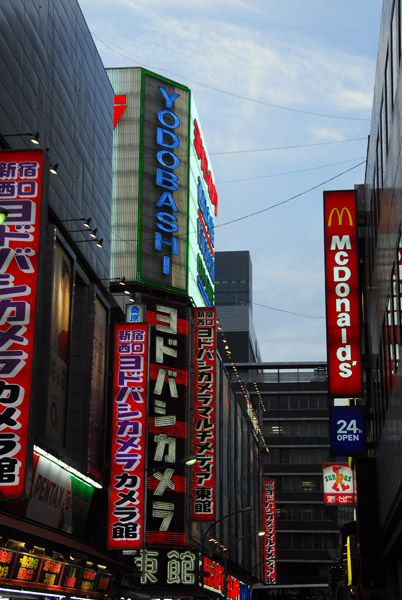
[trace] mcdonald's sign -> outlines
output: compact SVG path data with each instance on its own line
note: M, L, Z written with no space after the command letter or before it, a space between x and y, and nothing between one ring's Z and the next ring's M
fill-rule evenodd
M326 300L328 372L329 380L329 394L338 397L360 396L362 392L361 358L360 347L360 313L359 309L356 204L356 195L354 190L324 192L324 230L325 252Z

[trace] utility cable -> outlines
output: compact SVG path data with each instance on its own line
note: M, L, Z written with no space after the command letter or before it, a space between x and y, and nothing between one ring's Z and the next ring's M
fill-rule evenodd
M250 102L282 110L309 115L328 118L370 122L369 118L350 117L316 112L293 108L287 106L279 105L251 98L215 87L202 82L199 82L183 75L174 72L167 69L156 67L151 65L147 68L157 71L163 71L170 74L188 81L192 83L220 93L241 99ZM94 33L91 31L91 35L107 47L113 52L131 61L134 60L133 57L118 51L114 47L107 43ZM116 46L117 48L121 49L121 47Z

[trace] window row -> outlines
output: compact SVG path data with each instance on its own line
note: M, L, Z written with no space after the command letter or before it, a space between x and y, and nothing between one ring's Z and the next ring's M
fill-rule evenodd
M327 409L328 407L329 401L327 396L312 396L308 395L292 396L284 394L282 395L263 396L263 401L267 410L286 410L309 409Z
M389 398L393 388L395 373L398 367L402 350L402 240L400 236L395 254L395 259L389 279L389 293L386 301L380 341L377 353L376 367L373 371L372 391L374 419L374 428L373 433L375 442L378 443L388 406Z
M300 437L329 437L329 421L270 421L268 422L264 421L263 427L265 436Z
M308 465L313 464L319 464L329 461L331 456L329 447L325 448L275 448L271 446L268 456L266 460L266 464L304 464Z
M307 492L313 492L322 491L322 476L301 475L291 476L287 475L285 476L279 476L275 477L275 486L277 491Z
M312 533L279 533L276 537L276 542L278 551L283 550L337 550L340 544L340 538L339 533L332 534Z
M276 519L280 521L336 521L336 513L334 513L332 505L331 507L317 504L312 505L306 504L277 504L276 509Z

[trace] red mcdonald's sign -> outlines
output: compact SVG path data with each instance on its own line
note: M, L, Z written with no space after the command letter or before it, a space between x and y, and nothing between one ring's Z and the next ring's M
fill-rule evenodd
M356 207L356 195L354 190L324 192L324 227L325 249L327 339L329 392L333 396L342 397L361 396L362 390L360 339L360 313L359 309Z

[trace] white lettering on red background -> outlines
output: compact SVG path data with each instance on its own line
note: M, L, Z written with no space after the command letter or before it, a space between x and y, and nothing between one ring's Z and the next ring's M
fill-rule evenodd
M324 192L326 296L327 318L327 338L329 381L329 390L331 395L340 397L359 396L361 392L360 320L359 309L358 280L356 208L356 199L354 190L344 192Z

